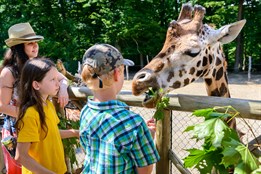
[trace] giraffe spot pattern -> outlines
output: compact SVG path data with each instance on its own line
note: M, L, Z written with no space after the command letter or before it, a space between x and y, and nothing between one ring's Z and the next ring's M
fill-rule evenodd
M182 87L181 86L181 82L177 81L173 84L172 88L173 87L175 89Z
M205 57L204 55L203 60L202 66L206 66L208 64L208 60L206 56Z
M198 61L196 66L199 67L201 65L201 61L202 60Z
M214 69L212 75L214 78L216 75L216 69Z
M217 71L216 75L216 79L217 81L221 79L222 78L224 74L223 69L223 67L219 67L221 68Z
M161 53L157 56L161 58L165 57L166 54L165 53Z
M227 87L224 83L222 83L219 89L219 92L220 96L223 96L228 92Z
M174 73L175 72L171 71L168 76L167 79L168 82L170 82L170 80L174 77Z
M205 69L202 74L202 76L205 75L207 75L207 73L209 69Z
M212 84L212 79L205 79L206 84L209 86Z
M215 65L218 66L222 63L222 62L218 56L216 59L216 61Z
M199 77L201 76L199 75L201 75L203 71L202 70L198 70L200 71L197 71L196 76Z
M164 63L160 62L155 69L155 73L156 73L160 71L161 71L164 66Z
M212 64L213 58L211 54L209 56L209 64Z
M179 77L180 77L184 76L182 75L183 73L182 74L183 70L179 70Z
M211 69L207 69L207 70L204 75L207 76L209 74L210 70Z
M195 69L196 68L192 67L189 72L189 74L193 75L195 73Z
M188 79L190 78L186 78L184 81L184 86L188 85L190 80Z
M215 88L215 89L211 91L211 96L219 96L219 92L217 88Z

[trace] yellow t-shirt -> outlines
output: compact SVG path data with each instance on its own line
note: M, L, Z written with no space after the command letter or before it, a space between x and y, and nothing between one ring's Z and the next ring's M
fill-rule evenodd
M44 130L42 130L40 123L40 117L34 106L28 108L22 120L23 122L23 126L19 132L17 142L30 142L32 143L29 150L29 155L38 162L38 163L52 171L58 174L64 174L67 170L64 158L64 151L62 142L59 130L57 125L60 121L56 113L56 111L51 101L48 101L46 106L44 108L46 118L45 120L48 127L48 132L46 136ZM33 173L24 167L22 167L22 174L31 174Z

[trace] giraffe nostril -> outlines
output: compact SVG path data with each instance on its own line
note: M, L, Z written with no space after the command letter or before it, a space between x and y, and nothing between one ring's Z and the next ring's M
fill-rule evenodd
M143 72L136 74L137 75L133 78L136 80L141 81L139 82L144 81L148 81L146 80L150 79L150 73L146 72Z
M145 74L142 74L140 75L136 78L141 79L145 78Z

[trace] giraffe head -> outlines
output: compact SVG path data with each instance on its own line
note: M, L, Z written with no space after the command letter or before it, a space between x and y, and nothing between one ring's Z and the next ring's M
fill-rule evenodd
M151 88L155 91L162 89L164 94L171 90L183 87L191 83L201 77L205 79L209 86L211 86L211 80L217 81L221 79L226 81L226 63L224 55L222 51L222 45L233 41L237 36L243 27L246 21L242 20L222 27L219 29L214 29L207 25L202 23L205 12L205 8L196 4L194 8L189 4L183 4L178 20L170 22L167 32L165 42L161 51L143 68L135 74L132 84L132 93L135 95L143 94ZM212 91L214 95L227 95L228 91L225 87L226 82L222 82L220 86L222 92ZM155 107L155 97L153 101L150 97L146 96L143 105L146 107Z

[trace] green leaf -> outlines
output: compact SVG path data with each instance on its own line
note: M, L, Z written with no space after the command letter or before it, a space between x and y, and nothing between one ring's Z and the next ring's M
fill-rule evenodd
M261 164L258 169L254 170L251 174L261 174Z
M205 157L205 152L204 150L194 149L188 149L190 150L186 150L190 153L184 160L184 166L189 168L194 166L204 159Z
M158 121L159 120L164 118L164 114L163 110L156 110L156 112L155 112L153 117Z
M185 158L184 159L184 163L185 167L189 167L189 168L193 167L197 168L200 172L201 173L211 173L213 166L220 171L222 171L222 174L226 174L228 172L224 169L226 168L222 165L220 165L220 160L222 156L221 157L220 150L218 149L212 150L208 150L190 149L186 151L190 152L190 154Z
M236 149L240 154L245 167L250 169L250 171L256 170L258 167L259 162L258 162L257 158L253 155L252 154L249 150L248 147L241 144L242 145L239 145Z
M228 117L233 117L239 114L233 107L232 110L234 112L230 112L231 106L226 107L217 107L198 110L193 113L196 116L204 116L206 120L202 123L190 126L187 127L184 132L189 131L193 131L193 138L196 138L198 140L204 140L204 143L202 145L202 150L194 149L191 151L187 150L191 153L184 159L184 161L188 167L193 167L197 168L200 173L213 173L212 169L214 169L216 173L228 174L230 168L234 169L234 174L255 174L260 173L260 169L259 163L257 159L248 149L248 148L241 143L236 131L228 127L224 119ZM259 160L261 161L261 156ZM230 114L226 114L229 112Z
M237 165L236 166L234 170L234 173L239 174L250 174L251 172L251 171L248 165L247 165L243 162L242 162Z
M194 127L196 126L189 126L182 132L186 132L194 130Z
M211 113L215 110L212 108L205 108L207 109L203 109L195 110L192 114L195 116L200 117L204 116L202 117L208 117L210 113Z
M223 119L225 119L232 116L229 114L214 112L211 113L209 113L209 117L213 117L213 118L217 117Z
M214 147L220 147L221 145L222 140L224 136L224 131L228 128L221 119L217 118L213 118L215 119L206 120L205 122L195 125L194 130L194 137L198 139L202 139L206 138L211 142Z
M169 103L169 97L165 96L164 97L163 90L161 87L159 90L160 91L154 92L152 88L149 88L149 93L147 94L153 96L151 97L156 97L161 96L159 100L157 100L156 107L156 112L155 112L153 117L158 121L159 120L164 118L164 109L168 107Z
M222 164L226 167L228 167L235 164L239 163L239 162L241 159L241 157L238 151L236 151L236 147L240 145L240 142L231 138L230 141L225 141L221 144L225 147L222 153L223 155L222 161L221 164Z

